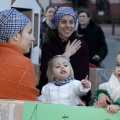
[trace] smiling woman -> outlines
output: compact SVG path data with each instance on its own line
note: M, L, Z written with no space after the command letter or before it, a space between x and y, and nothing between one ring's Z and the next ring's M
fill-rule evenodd
M77 20L77 16L73 8L69 7L59 7L55 12L52 17L49 24L48 23L49 28L47 30L45 34L45 42L42 47L41 66L40 68L41 72L40 81L38 86L37 87L41 90L44 85L48 83L48 79L46 76L47 69L48 65L48 62L53 56L62 54L69 58L70 58L70 62L73 68L74 72L75 79L81 80L85 78L89 73L89 67L88 50L87 45L83 42L77 34L76 30ZM89 100L90 96L90 95L87 95L87 97L83 99L86 103L87 104ZM89 94L91 92L87 93Z

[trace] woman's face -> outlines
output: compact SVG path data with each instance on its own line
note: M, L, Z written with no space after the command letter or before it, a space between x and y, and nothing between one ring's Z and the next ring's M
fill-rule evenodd
M32 26L30 21L23 29L20 34L19 32L18 35L19 33L18 42L17 44L22 51L24 53L28 53L30 50L30 46L31 48L32 43L35 39L33 35L32 34Z
M84 26L88 25L88 24L90 20L90 19L85 12L81 12L78 17L79 23Z
M55 8L51 7L52 8L48 8L46 12L46 16L47 20L50 20L55 11Z
M58 30L60 38L64 40L67 40L71 35L74 31L75 27L75 23L74 18L70 15L64 15L60 20L58 26Z
M116 61L116 65L115 72L116 76L120 82L120 54L118 54L117 57Z

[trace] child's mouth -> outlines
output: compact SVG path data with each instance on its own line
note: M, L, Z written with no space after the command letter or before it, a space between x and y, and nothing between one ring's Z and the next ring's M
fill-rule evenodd
M61 73L66 73L66 71L64 70L62 70Z

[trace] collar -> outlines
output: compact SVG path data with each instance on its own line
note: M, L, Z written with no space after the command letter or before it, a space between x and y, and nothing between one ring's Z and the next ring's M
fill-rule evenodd
M68 83L72 80L74 79L71 77L68 78L64 80L56 80L52 82L57 86L61 86Z
M4 42L0 42L0 50L4 50L11 51L13 50L17 52L18 53L23 54L22 50L16 45L9 43Z

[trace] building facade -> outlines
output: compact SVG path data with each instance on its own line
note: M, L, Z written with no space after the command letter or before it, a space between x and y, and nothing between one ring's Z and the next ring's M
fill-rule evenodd
M91 4L90 4L89 8L91 12L93 17L97 17L98 15L98 19L102 19L100 20L104 19L108 19L109 20L115 18L119 18L120 16L120 0L91 0ZM70 6L72 5L71 2L67 2L64 0L50 0L51 4L55 6ZM103 6L103 10L101 9L102 10L98 10L98 6L96 5L97 1L99 3L100 1L102 6L101 7ZM107 4L106 6L105 2L106 4L108 1L109 5ZM110 8L109 9L109 10L106 9Z

